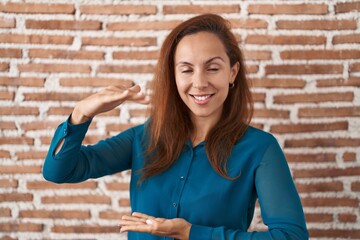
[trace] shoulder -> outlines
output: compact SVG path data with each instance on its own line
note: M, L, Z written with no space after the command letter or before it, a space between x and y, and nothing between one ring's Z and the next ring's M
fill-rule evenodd
M261 145L267 146L274 143L277 143L277 141L275 137L270 133L260 129L250 126L249 126L242 137L238 140L241 142L248 142L258 146Z

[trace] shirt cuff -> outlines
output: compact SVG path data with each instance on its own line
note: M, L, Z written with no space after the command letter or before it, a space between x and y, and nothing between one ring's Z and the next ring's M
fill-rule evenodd
M212 239L213 228L204 226L196 225L192 225L190 231L190 233L189 240L208 240Z

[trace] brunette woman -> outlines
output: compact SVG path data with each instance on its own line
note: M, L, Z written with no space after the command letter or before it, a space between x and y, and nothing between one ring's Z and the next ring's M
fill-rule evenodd
M59 183L70 182L79 182L131 169L130 200L133 214L120 219L120 232L128 232L129 240L160 239L188 239L195 240L294 239L301 240L308 239L303 210L284 155L277 141L271 134L249 126L252 114L252 99L245 73L245 68L240 49L227 21L218 15L204 14L190 19L182 23L173 30L164 41L155 73L150 116L149 120L145 123L91 146L80 146L93 117L102 112L109 111L125 101L144 103L148 101L137 85L127 89L119 87L109 87L77 103L69 119L59 126L52 141L43 169L43 175L47 180ZM258 198L260 204L262 217L269 230L262 232L246 232L253 218L255 203Z

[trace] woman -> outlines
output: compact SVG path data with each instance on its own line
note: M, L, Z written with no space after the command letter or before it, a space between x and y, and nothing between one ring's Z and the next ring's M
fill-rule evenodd
M171 238L199 240L220 239L294 239L303 240L308 238L302 207L285 158L275 138L270 134L249 126L252 113L252 103L250 91L245 75L245 68L237 42L226 21L218 15L204 14L193 18L180 24L168 36L163 44L155 75L150 118L145 124L130 129L92 146L80 146L92 118L98 114L112 109L127 100L147 104L147 98L141 93L140 87L136 85L128 89L110 87L83 100L77 104L68 120L59 126L52 141L43 169L43 174L46 179L57 183L70 182L78 182L131 169L130 200L133 214L120 219L120 232L128 232L128 239L167 239ZM247 232L253 216L256 198L259 199L263 221L268 227L268 231L260 232Z

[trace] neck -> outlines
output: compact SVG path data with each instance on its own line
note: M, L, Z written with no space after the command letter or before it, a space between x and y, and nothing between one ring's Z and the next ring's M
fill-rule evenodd
M207 136L210 131L215 125L218 121L217 119L209 119L205 117L204 118L200 117L193 117L192 119L194 126L194 131L192 135L192 138L193 146L195 146L206 139Z

